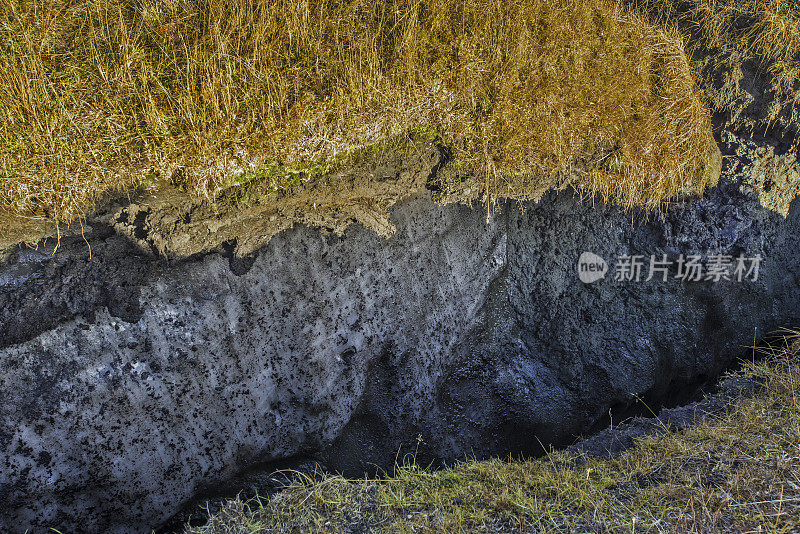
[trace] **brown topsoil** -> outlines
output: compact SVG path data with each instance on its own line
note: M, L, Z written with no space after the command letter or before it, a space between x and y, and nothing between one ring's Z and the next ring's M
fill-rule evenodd
M233 245L237 256L245 256L270 240L272 236L296 224L319 228L322 232L341 235L350 224L358 223L384 237L390 237L396 230L389 217L389 208L399 201L435 187L431 181L447 157L439 147L429 145L418 147L414 152L379 158L312 179L277 194L263 195L256 182L245 187L232 186L210 202L163 181L146 189L106 195L84 219L56 227L51 220L0 214L0 256L7 254L22 243L35 244L47 239L57 243L60 238L88 236L97 225L106 226L138 243L144 249L167 258L181 258L212 250L224 245ZM472 202L480 192L465 181L461 190L447 195L438 194L438 200Z

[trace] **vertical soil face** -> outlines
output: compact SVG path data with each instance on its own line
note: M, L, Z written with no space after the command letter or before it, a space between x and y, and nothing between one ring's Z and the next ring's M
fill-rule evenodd
M0 267L0 498L0 531L44 531L46 527L93 532L145 532L167 520L196 495L257 464L301 454L315 456L332 469L352 474L392 465L399 449L413 446L422 457L444 460L538 452L543 444L566 445L595 426L611 408L623 410L639 396L654 404L717 374L760 333L800 322L800 200L791 202L786 217L764 208L741 179L740 160L728 157L718 188L648 219L601 203L582 203L569 192L548 194L540 203L502 205L487 218L486 206L439 205L425 192L397 204L391 212L392 237L384 238L356 223L339 235L299 225L241 253L231 237L189 255L164 258L151 236L165 214L133 205L120 206L87 221L86 242L80 236L63 238L58 250L20 248L7 254ZM674 264L667 278L636 282L614 280L618 256L701 256L705 265L714 254L763 256L759 280L680 281ZM577 261L583 252L592 252L610 263L607 277L588 285L579 280Z

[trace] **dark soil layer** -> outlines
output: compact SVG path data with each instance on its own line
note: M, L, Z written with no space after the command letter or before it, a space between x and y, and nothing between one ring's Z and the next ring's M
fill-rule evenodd
M240 256L228 239L206 251L167 259L153 251L155 212L121 218L132 206L121 206L87 222L84 236L62 238L58 251L20 249L9 253L0 273L0 383L7 401L2 405L0 491L6 504L0 515L3 530L80 527L88 531L143 531L172 517L185 503L260 463L302 455L315 456L332 470L353 474L393 465L399 451L417 449L420 461L539 453L544 445L564 446L596 427L607 413L643 400L654 409L675 394L713 379L761 333L800 322L800 204L793 202L787 218L766 209L732 171L744 162L728 157L719 188L649 219L597 202L592 207L567 192L549 194L540 203L499 205L487 215L486 206L438 205L425 193L400 203L391 211L395 234L385 239L359 224L348 227L341 237L300 225L277 234L266 245ZM763 255L759 281L615 281L612 276L588 286L577 279L577 258L588 250L610 261L623 254Z
M732 532L796 532L800 526L800 488L796 482L800 464L800 418L798 369L796 334L784 332L781 346L768 348L765 359L743 361L739 370L726 376L717 394L678 410L664 410L659 417L619 425L568 450L550 450L542 458L458 462L438 471L417 463L413 455L403 456L401 464L390 477L348 479L333 475L298 480L270 498L235 497L220 504L206 525L187 531L198 534L298 532L483 532ZM627 439L613 440L597 438L630 437L636 433L635 446L628 448ZM619 444L611 451L602 442Z

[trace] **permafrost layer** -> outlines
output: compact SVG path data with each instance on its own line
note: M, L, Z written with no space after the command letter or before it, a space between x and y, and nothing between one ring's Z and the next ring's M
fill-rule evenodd
M223 249L169 262L141 249L135 239L111 224L89 221L88 244L78 237L61 240L59 251L22 249L10 255L0 266L0 532L32 531L145 532L171 517L192 497L257 463L303 454L317 455L330 468L356 474L374 464L389 467L402 445L413 445L425 457L449 460L541 451L541 444L565 445L597 424L610 409L630 405L637 396L655 405L715 376L761 334L800 322L800 201L794 200L786 218L763 208L741 180L742 160L727 160L719 188L646 219L599 202L582 204L570 192L548 194L540 203L502 205L488 219L485 206L437 205L424 193L396 205L391 216L397 232L387 240L356 224L340 238L301 226L286 230L244 259ZM676 278L675 264L667 280L617 281L614 276L618 256L669 257L699 254L706 265L712 254L763 256L758 279L687 282ZM580 282L576 263L583 252L592 252L610 263L608 276L590 285Z

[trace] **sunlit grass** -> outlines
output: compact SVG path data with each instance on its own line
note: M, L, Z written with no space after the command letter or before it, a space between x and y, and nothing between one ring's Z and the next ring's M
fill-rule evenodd
M671 0L634 0L638 5L670 22L686 22L685 28L693 29L699 44L711 47L722 53L737 53L741 60L755 60L772 78L774 89L780 93L793 93L796 89L795 84L800 78L800 7L797 2L784 0L690 0L686 2L675 2Z
M42 2L3 0L0 4L0 182L0 209L28 216L70 220L84 212L103 191L130 186L155 172L195 194L210 199L243 167L250 170L265 162L301 166L416 129L435 130L461 160L474 168L488 197L535 198L547 189L569 183L588 192L598 192L626 205L657 206L662 200L700 191L716 178L707 168L714 151L708 112L693 80L680 35L611 0L540 0L379 0L272 2L165 0L46 0Z

